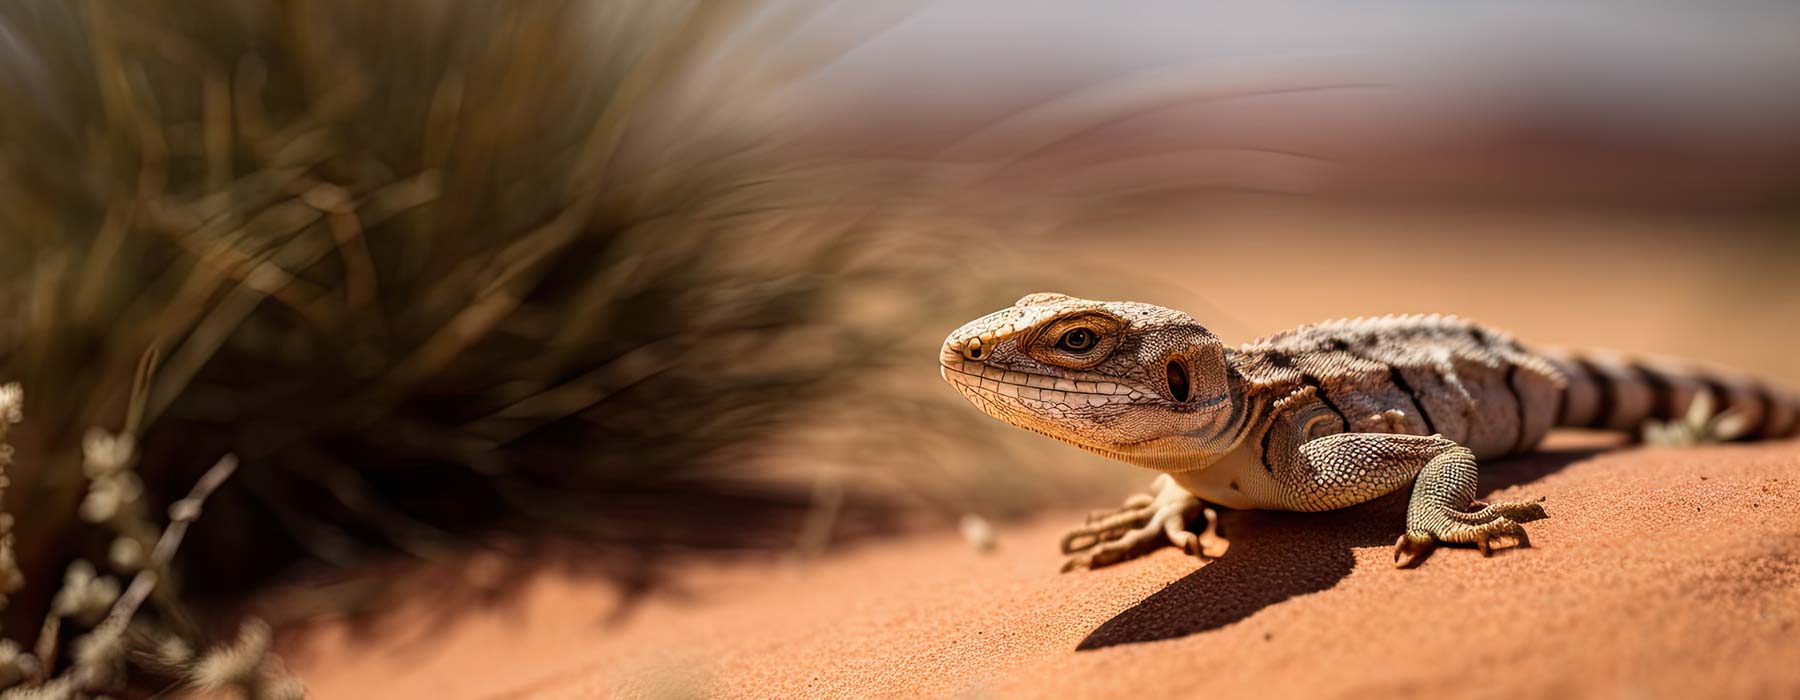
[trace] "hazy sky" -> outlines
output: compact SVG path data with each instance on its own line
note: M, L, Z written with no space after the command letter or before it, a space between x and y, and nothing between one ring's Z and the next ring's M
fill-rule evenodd
M976 123L1097 85L1143 80L1147 74L1187 73L1220 83L1292 80L1307 72L1386 83L1440 95L1535 97L1566 113L1590 112L1616 122L1653 128L1704 128L1761 138L1794 132L1800 122L1800 3L1493 3L1412 1L1339 3L1093 2L1030 0L950 0L915 4L840 2L793 38L796 46L873 31L806 83L804 105L819 120L910 122L925 130L936 124Z

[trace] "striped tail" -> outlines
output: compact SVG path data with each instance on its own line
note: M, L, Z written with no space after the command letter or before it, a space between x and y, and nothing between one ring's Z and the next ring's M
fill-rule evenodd
M1800 395L1745 375L1717 370L1685 362L1661 358L1625 356L1613 353L1559 350L1542 353L1569 381L1562 395L1557 426L1637 432L1648 419L1665 421L1685 415L1689 405L1701 391L1711 391L1718 412L1733 411L1743 415L1745 429L1741 438L1761 440L1789 437L1800 431Z

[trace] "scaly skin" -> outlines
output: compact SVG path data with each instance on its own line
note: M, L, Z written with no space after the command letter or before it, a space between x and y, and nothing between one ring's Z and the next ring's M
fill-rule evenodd
M1320 511L1361 503L1412 485L1406 528L1394 547L1396 564L1410 567L1438 543L1473 544L1486 554L1497 544L1528 545L1523 523L1547 516L1538 504L1477 502L1477 460L1530 451L1553 426L1632 430L1652 419L1675 419L1699 396L1718 396L1734 433L1767 438L1790 436L1800 425L1800 398L1750 379L1663 360L1529 350L1504 334L1455 317L1417 316L1343 320L1303 327L1230 349L1185 313L1143 303L1094 301L1047 293L1028 295L1013 306L968 323L948 337L939 356L944 378L974 404L995 418L1121 461L1161 471L1152 495L1135 497L1116 513L1098 515L1063 539L1070 569L1111 564L1166 542L1203 557L1223 552L1207 502L1234 508ZM1182 528L1188 519L1204 514L1209 525L1200 537Z

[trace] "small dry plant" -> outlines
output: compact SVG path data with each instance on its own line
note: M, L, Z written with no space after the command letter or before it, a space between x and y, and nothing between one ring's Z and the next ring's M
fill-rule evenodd
M69 564L30 650L13 634L0 635L0 700L79 700L128 693L147 682L202 691L234 691L246 700L298 700L306 695L298 681L280 670L279 662L269 654L270 628L254 619L244 621L234 641L209 648L200 647L199 635L182 620L182 608L168 593L177 576L172 567L175 552L209 496L237 469L237 457L225 454L183 497L169 505L167 524L158 531L143 500L143 489L135 472L135 438L130 426L118 434L97 427L88 431L83 444L83 468L88 481L80 517L111 538L107 559L99 566L83 558ZM4 489L12 464L11 428L24 420L24 391L18 383L0 384L0 489ZM13 552L15 521L11 514L0 513L0 607L28 585ZM147 619L139 615L154 598L157 614ZM142 376L147 378L153 355L148 355Z

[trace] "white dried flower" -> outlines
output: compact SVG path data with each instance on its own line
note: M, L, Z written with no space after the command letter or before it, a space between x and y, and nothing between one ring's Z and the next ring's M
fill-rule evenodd
M7 485L3 470L12 464L13 447L5 441L11 425L23 421L23 393L21 385L16 382L0 385L0 490Z
M121 589L117 580L109 576L99 576L92 564L84 560L77 560L68 567L62 587L57 593L52 603L52 609L55 615L72 619L81 625L91 627L104 618L121 593Z
M85 687L116 687L124 683L126 671L124 641L119 627L115 625L102 625L91 633L78 637L73 646L73 656L77 671Z
M0 639L0 689L10 688L23 680L25 673L20 664L22 648L12 639Z
M70 564L65 572L65 585L84 585L97 576L97 571L90 563L83 559L77 559Z
M15 424L23 421L23 392L21 383L11 382L0 386L0 423L7 424Z
M90 522L100 523L109 521L116 517L126 505L137 502L144 492L141 482L132 472L121 472L96 478L90 485L88 493L80 508L80 517Z
M189 673L189 677L196 687L202 690L213 690L232 686L251 687L256 683L268 653L270 638L270 629L266 623L253 618L245 622L241 628L237 640L231 645L211 650L196 662Z
M22 589L25 584L24 574L18 565L12 545L12 539L10 535L0 536L0 595L13 593Z
M90 479L96 479L121 472L128 467L134 454L135 439L129 434L118 435L100 428L92 428L85 434L83 442L84 471Z
M144 545L137 540L127 537L120 537L113 540L109 549L109 561L115 570L127 573L135 573L143 568L146 560L146 553Z
M194 651L191 645L185 640L178 636L170 635L158 642L152 652L154 659L166 669L177 669L184 668L193 661Z
M66 676L61 676L41 684L15 687L0 694L0 700L74 700L77 696L78 687L74 678Z
M87 521L97 523L109 521L118 514L121 504L116 490L101 488L96 484L85 497L80 507L80 516Z
M114 625L105 625L77 639L74 646L74 659L77 664L92 666L108 664L123 658L124 645L122 636Z
M292 676L283 676L263 683L251 696L256 700L304 700L306 693L304 685L296 678Z
M36 677L43 671L41 662L37 656L29 651L18 655L16 663L18 667L25 677L29 678Z

